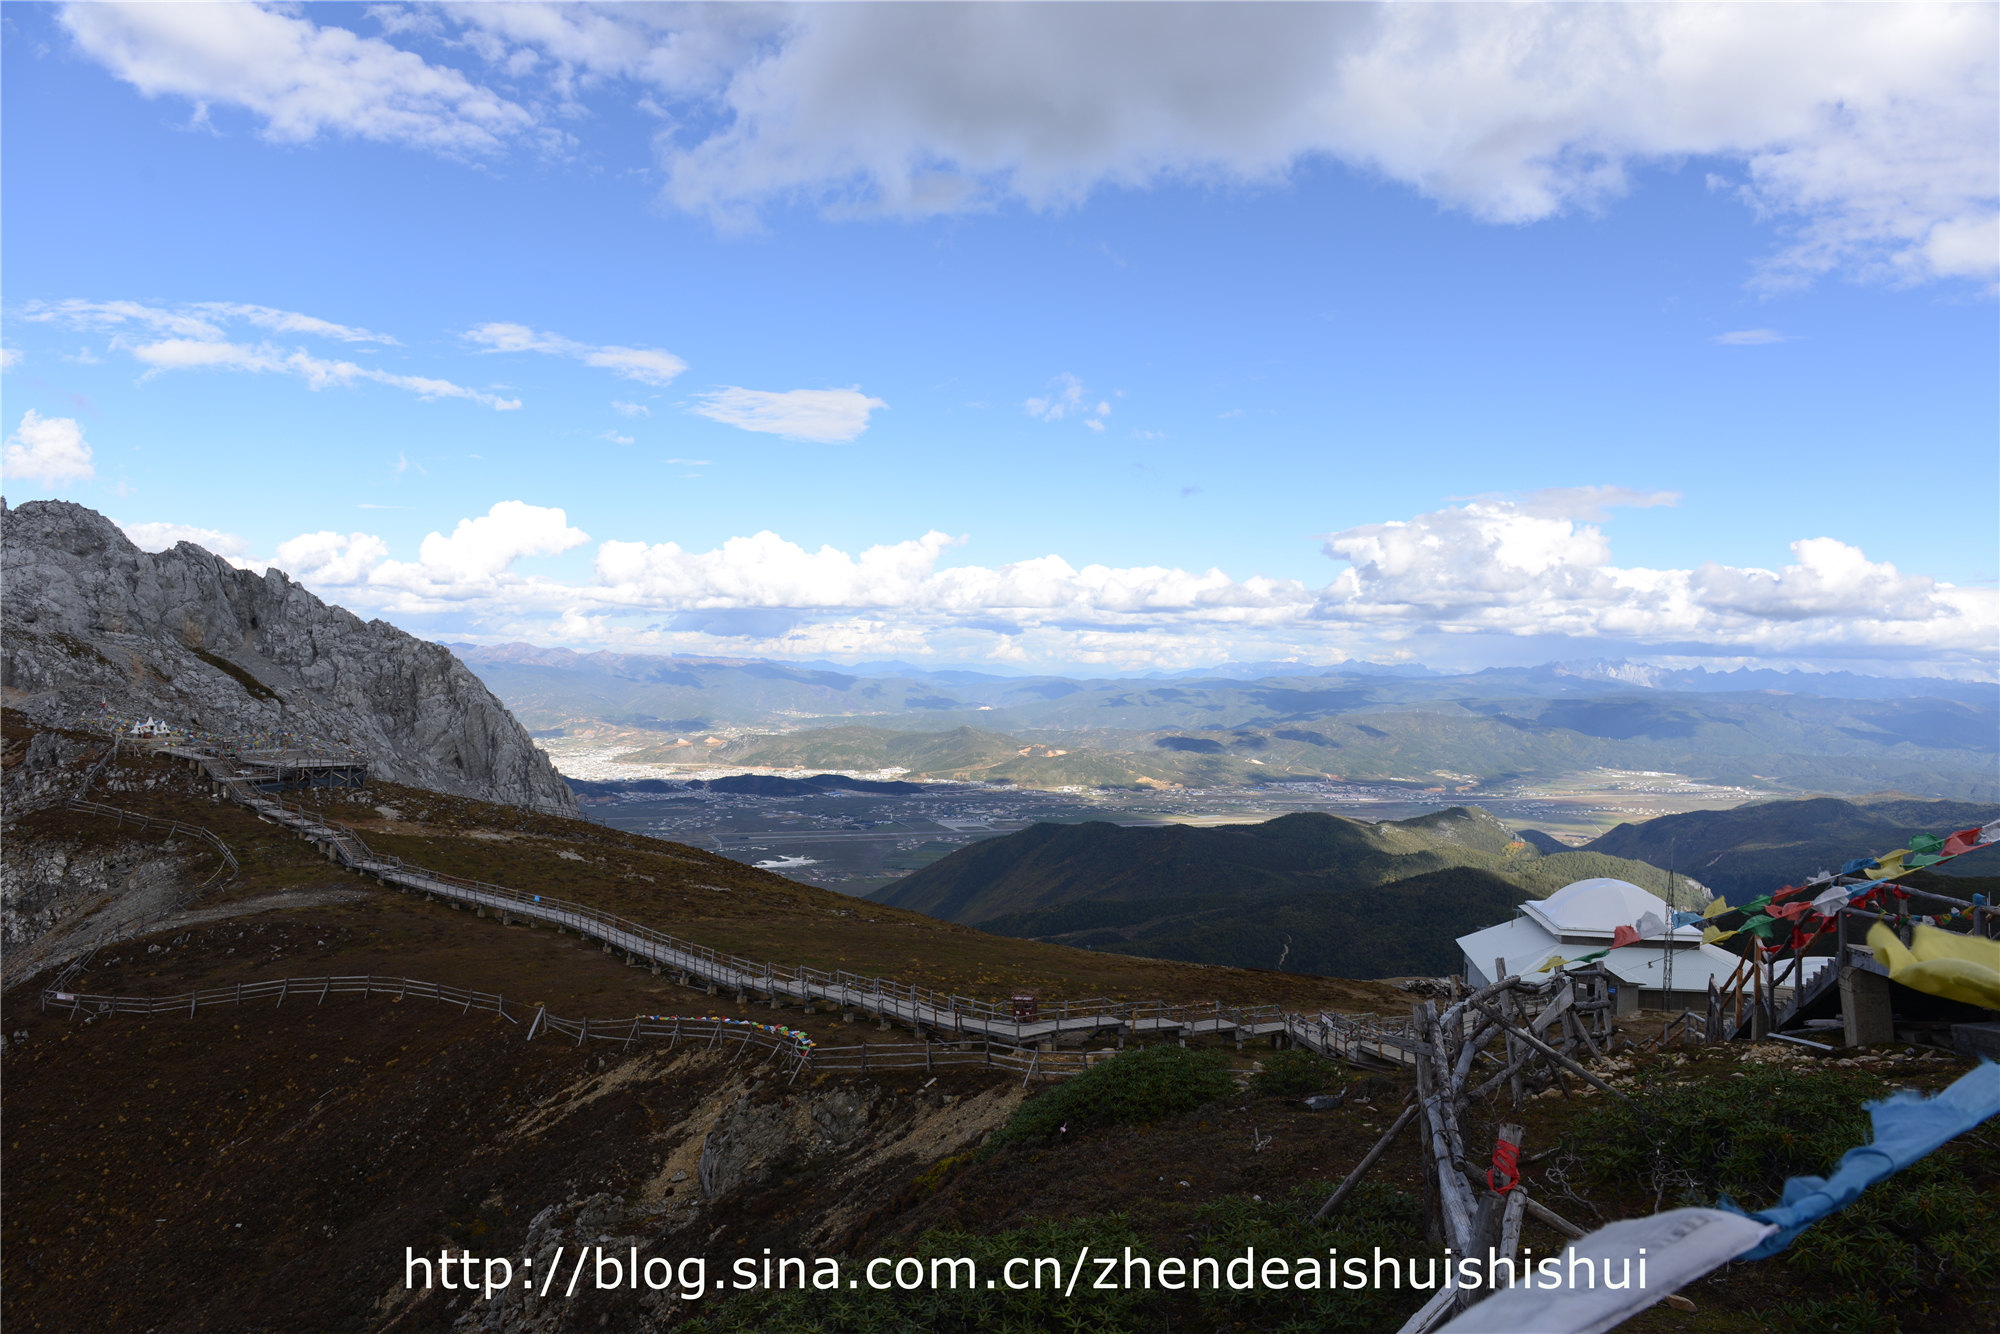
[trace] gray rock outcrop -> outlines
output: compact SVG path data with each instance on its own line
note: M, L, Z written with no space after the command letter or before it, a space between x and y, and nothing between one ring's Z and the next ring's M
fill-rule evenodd
M376 778L573 816L575 798L546 755L492 693L446 648L326 603L276 569L256 575L186 541L158 555L143 552L104 516L72 502L36 501L9 510L1 499L0 699L38 723L102 731L108 718L154 716L173 724L227 736L297 736L365 751Z

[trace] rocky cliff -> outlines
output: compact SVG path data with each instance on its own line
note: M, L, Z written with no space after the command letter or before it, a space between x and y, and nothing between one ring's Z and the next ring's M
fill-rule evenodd
M106 517L76 504L41 500L10 509L0 500L5 602L0 602L0 697L38 722L97 730L109 715L152 717L218 734L293 734L366 751L376 777L568 815L576 811L574 796L548 759L500 702L450 651L377 620L367 621L325 603L276 569L254 575L189 542L155 555L141 551Z

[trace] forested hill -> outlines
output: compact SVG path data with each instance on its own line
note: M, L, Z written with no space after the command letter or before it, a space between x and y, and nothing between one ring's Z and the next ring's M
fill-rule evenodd
M1592 875L1612 875L1664 891L1667 877L1656 867L1585 852L1543 853L1483 810L1451 808L1409 820L1369 824L1320 813L1293 814L1259 824L1212 826L1039 825L967 847L878 892L877 901L1012 935L1174 959L1268 967L1362 978L1448 971L1458 966L1454 937L1508 918L1515 903ZM1684 883L1684 902L1699 893Z
M1984 823L2000 816L2000 805L1887 797L1859 802L1823 797L1755 803L1726 810L1695 811L1620 825L1585 846L1586 851L1674 866L1721 893L1764 892L1860 856L1872 856L1906 846L1911 835L1943 833ZM1988 848L1941 867L1946 874L1989 876L2000 874L2000 855Z

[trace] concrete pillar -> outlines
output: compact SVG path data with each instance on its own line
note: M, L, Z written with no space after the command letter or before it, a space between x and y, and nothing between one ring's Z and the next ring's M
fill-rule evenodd
M1838 982L1842 1008L1845 1043L1850 1046L1861 1046L1894 1041L1889 979L1855 967L1842 967Z

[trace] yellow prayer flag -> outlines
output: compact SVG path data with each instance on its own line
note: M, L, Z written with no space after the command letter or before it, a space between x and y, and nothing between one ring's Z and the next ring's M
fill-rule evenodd
M1906 948L1892 931L1878 921L1869 931L1868 944L1889 968L1891 979L1914 990L1991 1009L2000 1009L2000 942L1948 932L1921 925L1914 927L1911 946Z
M1908 855L1908 849L1902 849L1884 855L1878 859L1878 866L1865 872L1866 878L1870 880L1880 880L1894 877L1904 873L1903 858Z
M1722 896L1718 895L1707 906L1701 915L1706 919L1711 919L1730 910L1728 904Z
M1714 944L1732 937L1739 932L1734 930L1725 932L1710 924L1704 928L1702 942L1704 944Z

